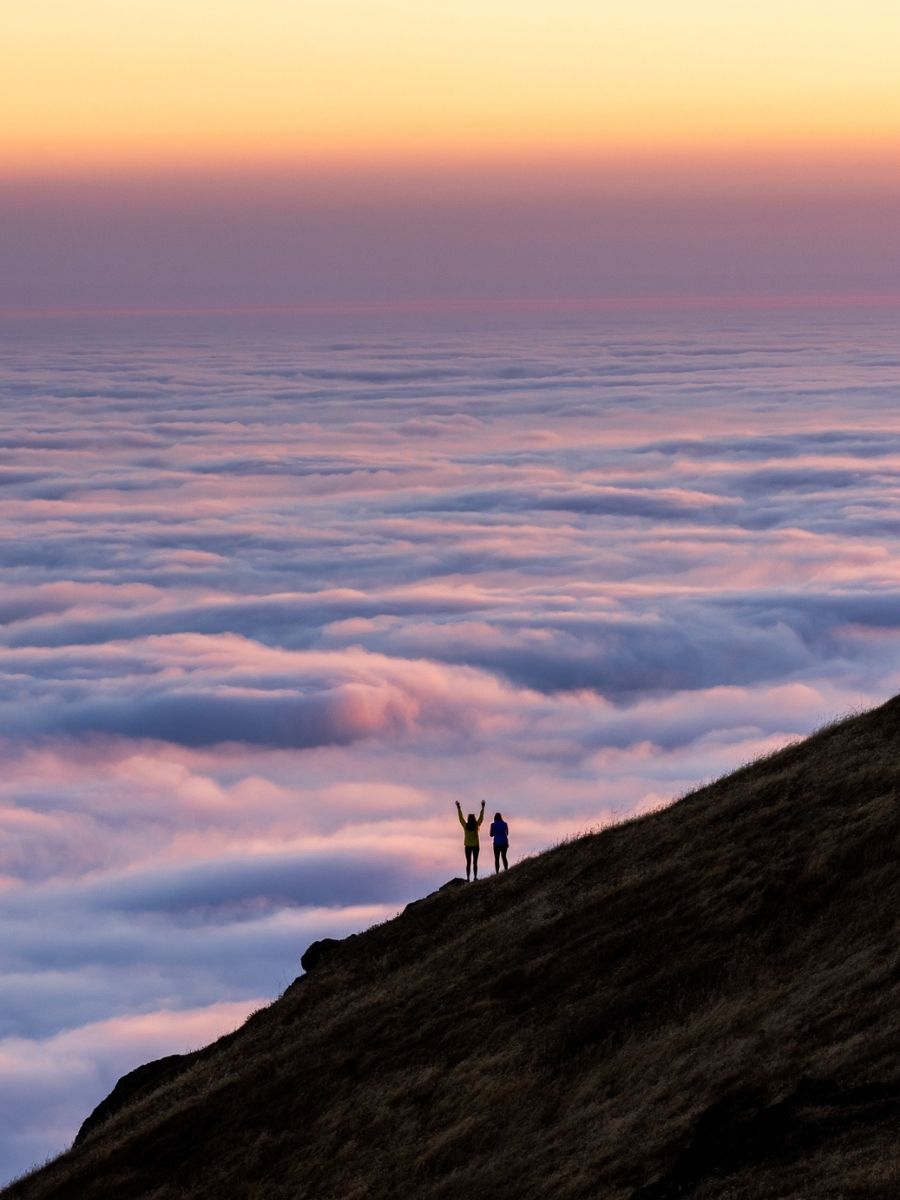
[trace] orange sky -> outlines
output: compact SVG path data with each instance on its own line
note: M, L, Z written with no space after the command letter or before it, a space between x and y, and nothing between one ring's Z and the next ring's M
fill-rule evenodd
M312 163L351 165L380 160L405 162L638 156L646 159L745 156L889 160L900 147L900 5L891 0L755 0L754 4L709 0L367 0L31 0L8 7L3 18L4 69L0 77L0 169L8 175Z

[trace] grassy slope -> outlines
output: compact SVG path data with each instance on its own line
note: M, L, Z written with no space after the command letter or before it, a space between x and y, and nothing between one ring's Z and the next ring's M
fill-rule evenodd
M222 1052L119 1115L78 1148L3 1193L8 1200L70 1197L74 1200L305 1200L457 1200L482 1193L504 1200L626 1197L677 1168L696 1199L900 1196L900 908L900 699L695 792L665 811L558 847L493 880L441 894L344 944L334 956L255 1017ZM743 1114L731 1134L703 1111L732 1096ZM689 1149L698 1117L711 1147ZM677 1191L658 1186L643 1195L665 1198Z

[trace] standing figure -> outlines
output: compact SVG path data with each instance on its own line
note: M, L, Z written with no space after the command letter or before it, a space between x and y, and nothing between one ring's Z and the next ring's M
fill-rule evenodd
M485 801L481 801L481 809L478 818L472 812L464 819L459 801L455 801L459 820L464 830L464 845L466 861L466 879L470 880L472 867L474 867L474 879L478 879L479 829L484 819Z
M509 831L507 822L503 820L501 812L496 812L490 828L490 834L493 840L493 847L495 867L495 874L499 873L501 856L504 870L508 870L507 854L509 843Z

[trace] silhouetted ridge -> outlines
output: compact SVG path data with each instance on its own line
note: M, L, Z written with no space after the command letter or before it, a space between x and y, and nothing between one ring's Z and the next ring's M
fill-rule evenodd
M477 885L449 884L392 920L348 939L315 943L303 957L310 971L233 1035L183 1062L165 1059L126 1076L104 1104L110 1105L69 1153L4 1192L8 1200L454 1200L488 1194L498 1200L738 1200L842 1200L900 1196L900 701L894 700L705 786L663 811L557 847Z

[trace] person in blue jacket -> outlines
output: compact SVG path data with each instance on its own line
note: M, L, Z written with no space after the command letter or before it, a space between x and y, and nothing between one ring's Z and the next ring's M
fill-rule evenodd
M495 866L495 873L499 873L501 856L504 870L508 870L507 856L509 841L508 823L502 819L502 813L496 812L490 827L490 834L493 840L493 846Z

